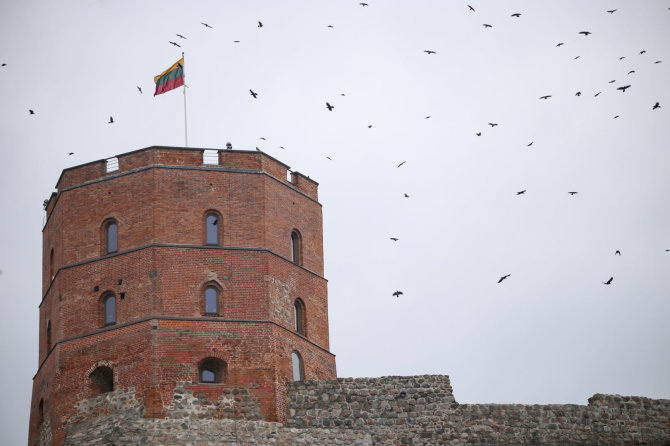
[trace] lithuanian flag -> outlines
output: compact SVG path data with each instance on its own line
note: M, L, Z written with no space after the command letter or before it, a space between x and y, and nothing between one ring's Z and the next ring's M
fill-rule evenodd
M160 74L154 77L154 81L156 85L156 89L154 96L161 94L184 85L184 56L182 58Z

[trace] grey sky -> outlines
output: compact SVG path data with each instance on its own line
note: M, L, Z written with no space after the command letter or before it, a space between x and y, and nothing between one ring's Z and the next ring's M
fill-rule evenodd
M26 442L32 377L37 367L38 306L40 299L42 201L50 195L62 169L152 145L184 145L182 89L153 98L153 78L185 54L189 142L191 147L260 149L319 181L324 214L325 275L329 282L331 351L337 355L338 376L369 376L437 373L450 375L458 402L581 403L595 392L670 398L670 230L670 3L666 1L473 1L474 13L463 1L370 1L365 9L355 1L133 2L24 0L0 2L0 85L0 189L3 211L0 221L0 295L3 301L0 341L5 360L0 375L4 399L0 418L7 445ZM615 88L631 84L624 94Z

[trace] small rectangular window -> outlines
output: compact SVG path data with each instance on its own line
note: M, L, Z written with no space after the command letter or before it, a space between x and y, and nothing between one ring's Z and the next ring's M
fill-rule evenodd
M119 170L119 166L118 159L117 157L113 157L106 160L106 173L114 172L115 171Z
M206 165L217 165L218 167L219 163L218 150L212 149L208 149L203 151L203 164Z

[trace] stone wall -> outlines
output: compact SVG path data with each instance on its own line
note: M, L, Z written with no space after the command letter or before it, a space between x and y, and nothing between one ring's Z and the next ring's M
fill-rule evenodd
M286 426L277 423L245 419L237 411L225 412L231 397L237 400L237 406L253 407L253 403L243 391L223 392L218 400L193 393L186 384L175 392L176 402L164 419L145 418L129 393L118 392L107 401L92 399L77 406L88 417L68 426L65 445L92 445L103 444L126 445L331 445L335 444L363 446L432 445L479 446L486 445L583 446L600 445L670 445L670 400L598 394L589 399L588 405L544 405L458 404L454 399L448 376L422 376L343 379L292 383L288 389L288 418ZM211 413L218 406L230 419L215 419ZM119 412L111 413L116 406Z
M392 444L572 444L604 444L670 444L670 400L657 400L640 397L624 397L616 395L594 395L587 405L522 405L476 404L460 405L454 399L448 376L425 376L353 379L349 378L325 381L305 381L290 384L287 426L296 427L327 428L334 426L350 427L370 433L375 443Z

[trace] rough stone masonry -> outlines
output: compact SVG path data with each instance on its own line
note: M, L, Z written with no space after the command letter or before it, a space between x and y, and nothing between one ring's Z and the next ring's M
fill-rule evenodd
M587 405L458 404L454 399L448 376L438 375L368 378L342 378L333 380L292 382L288 389L288 416L286 424L252 420L235 411L228 411L228 418L214 419L206 416L207 411L224 401L237 401L252 415L251 402L243 391L235 393L229 391L216 402L208 401L200 395L183 394L178 408L163 419L143 418L140 402L129 404L127 397L123 403L110 404L109 399L121 400L122 391L114 392L80 405L82 410L77 421L67 427L66 445L110 444L121 445L297 445L570 445L670 445L670 400L597 394L590 398ZM96 410L95 406L105 407L104 411ZM118 411L109 410L113 405Z

